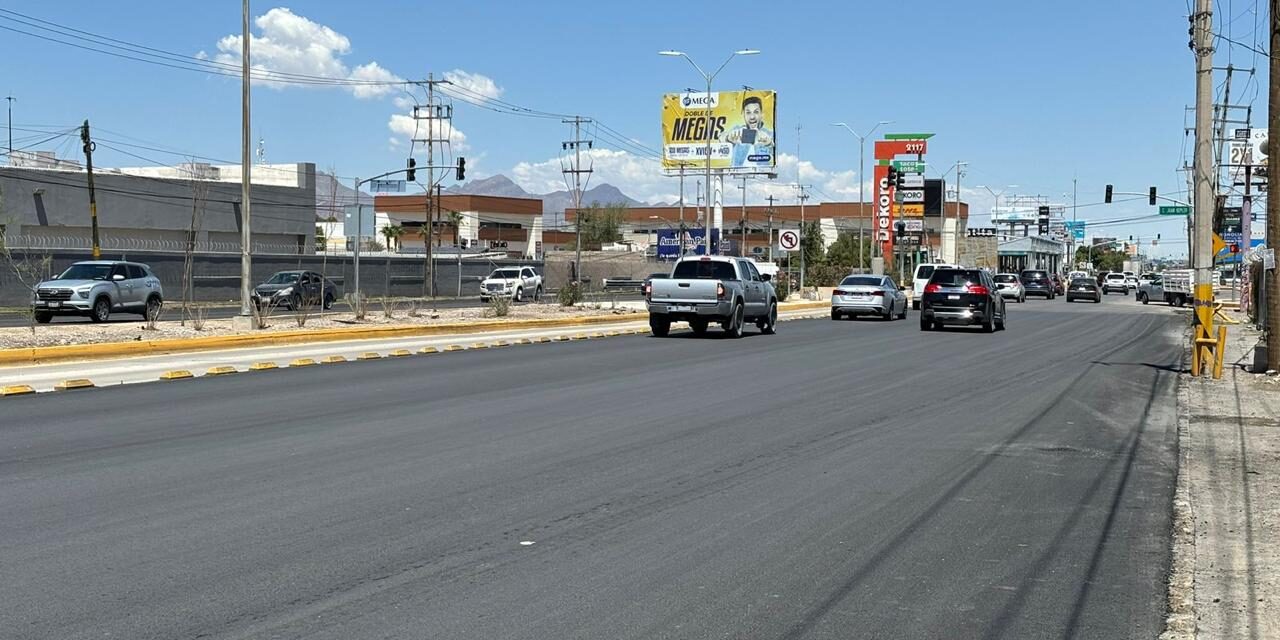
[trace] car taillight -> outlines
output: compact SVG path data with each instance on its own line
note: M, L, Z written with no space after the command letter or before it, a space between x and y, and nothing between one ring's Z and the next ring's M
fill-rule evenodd
M966 286L966 292L971 294L980 295L989 295L990 291L987 287L980 285L976 285L970 284Z
M843 296L852 295L850 294L852 293L847 291L838 289L834 291L834 294L838 296Z
M942 289L939 285L935 283L929 283L924 289L924 293L928 294L933 293L937 293Z
M644 297L647 299L651 297L652 287L650 283L645 283L642 287Z
M717 282L717 298L723 299L726 295L726 291L723 283Z

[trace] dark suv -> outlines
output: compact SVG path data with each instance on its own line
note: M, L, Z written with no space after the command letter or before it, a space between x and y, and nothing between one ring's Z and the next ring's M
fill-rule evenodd
M1055 298L1057 294L1057 287L1048 272L1043 270L1024 270L1020 274L1027 296L1042 296L1051 300Z
M990 274L981 269L938 268L932 275L924 289L921 304L920 325L921 331L930 331L946 324L972 325L980 324L986 333L1005 328L1006 318L1005 302Z

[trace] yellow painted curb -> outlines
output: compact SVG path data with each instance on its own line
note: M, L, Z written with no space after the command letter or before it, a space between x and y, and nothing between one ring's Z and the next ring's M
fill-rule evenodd
M418 352L420 354L426 355L439 353L439 349L433 346L428 346L420 349Z
M498 348L510 346L509 342L501 340L491 343L490 346L493 347Z
M553 341L558 342L568 341L571 340L570 336L565 335L561 335L554 338L553 337Z
M601 332L594 332L587 336L591 339L597 339L606 337L606 334Z
M210 376L214 376L234 374L238 372L236 368L231 366L216 366L208 369L205 375Z
M424 326L356 327L320 330L297 330L222 336L214 336L133 341L96 344L0 349L0 365L125 357L236 348L386 338L449 335L618 323L628 321L628 316L642 316L643 312L622 315L576 316L565 318L461 322Z
M516 343L516 344L521 345L526 345L533 344L532 340L528 338L520 338Z
M11 396L32 394L36 393L35 389L28 385L10 385L6 386L0 387L0 396Z
M294 360L290 362L289 367L297 367L312 366L317 364L313 359L307 358L300 358Z
M93 382L87 379L69 379L58 383L54 388L57 391L63 391L87 388L92 388L95 386Z
M586 334L577 334L572 336L568 339L573 340L584 340L589 338Z
M383 358L380 353L374 352L365 352L360 354L356 359L364 361L367 360L374 360Z
M608 331L604 333L605 338L606 337L616 337L621 335L622 334L616 331Z
M252 371L271 370L279 368L275 362L257 362L250 365L249 369Z
M462 351L466 348L461 345L456 344L452 344L445 347L445 351L451 352Z
M193 374L187 370L172 370L165 372L159 376L159 380L176 380L194 378Z
M400 357L411 356L411 351L404 349L396 349L398 350L391 351L388 355L391 357Z
M323 358L320 362L323 364L344 363L348 361L344 356L338 355L331 355Z
M533 341L540 343L548 343L552 342L552 338L547 336L540 336Z
M471 345L470 349L486 349L490 346L486 343L480 342L476 342Z

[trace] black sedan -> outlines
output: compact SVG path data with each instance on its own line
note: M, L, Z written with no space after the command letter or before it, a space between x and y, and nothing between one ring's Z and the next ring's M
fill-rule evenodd
M924 289L921 306L920 327L922 331L930 331L946 324L974 325L979 323L986 333L1004 329L1007 319L1005 302L990 274L984 270L947 267L940 267L934 271Z
M265 282L256 286L252 294L253 301L259 308L274 307L286 307L290 309L301 309L307 307L323 306L325 310L331 309L337 296L337 287L333 282L319 273L310 271L283 271L275 274Z
M1067 289L1066 296L1067 302L1072 302L1076 300L1088 300L1097 303L1101 302L1102 294L1100 288L1094 279L1090 278L1074 278L1070 283Z

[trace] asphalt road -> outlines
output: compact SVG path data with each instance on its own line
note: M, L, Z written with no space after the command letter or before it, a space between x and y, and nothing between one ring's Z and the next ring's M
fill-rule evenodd
M23 312L10 309L0 311L0 327L24 327L29 325L32 319ZM441 299L435 303L437 308L445 309L481 307L487 305L477 298ZM208 308L208 319L225 319L237 316L240 312L239 306L221 305ZM140 314L117 312L109 318L108 323L139 323L142 317ZM91 319L83 316L55 316L50 322L61 324L92 324ZM179 308L175 302L168 301L162 320L179 320ZM614 296L619 300L638 300L641 296L635 292L620 292ZM347 307L340 302L334 306L337 313L348 313ZM288 316L289 312L286 308L275 312L283 316ZM609 300L610 296L589 296L589 299L601 298ZM377 309L378 301L374 298L371 304Z
M991 335L962 330L920 333L916 321L793 321L773 337L750 334L744 340L631 337L376 361L0 400L0 634L7 638L996 638L1155 638L1162 628L1176 444L1175 395L1181 316L1164 306L1137 306L1130 297L1091 304L1039 301L1010 306L1009 330Z

